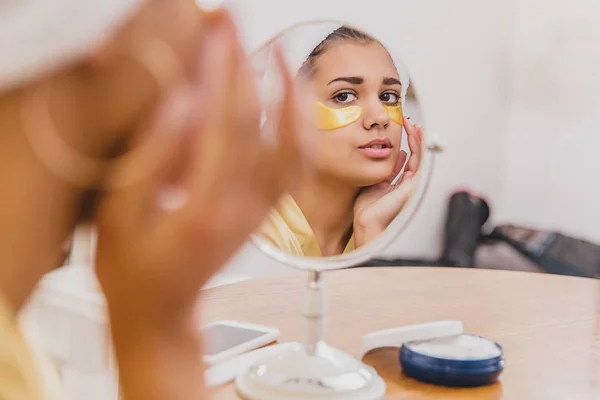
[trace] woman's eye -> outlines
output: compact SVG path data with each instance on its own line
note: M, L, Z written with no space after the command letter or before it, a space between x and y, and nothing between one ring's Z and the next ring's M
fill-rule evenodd
M395 93L391 92L387 92L382 94L380 98L381 100L389 105L396 105L398 104L400 99L398 95Z
M356 97L353 93L349 92L344 92L337 94L334 98L335 101L339 103L347 103L351 102L356 99Z

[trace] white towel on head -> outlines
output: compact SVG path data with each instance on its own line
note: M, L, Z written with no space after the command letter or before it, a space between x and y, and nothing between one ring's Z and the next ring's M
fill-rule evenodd
M319 22L300 25L283 34L278 41L286 57L286 60L292 71L297 72L302 66L312 51L330 34L344 25L338 22ZM401 97L401 102L404 106L407 91L410 84L409 74L403 62L394 54L389 53L397 69L402 84Z
M312 23L295 28L284 34L281 38L279 42L286 55L286 60L293 72L298 72L312 51L329 35L342 26L342 24L335 22L320 22L318 23Z
M130 17L144 0L0 0L0 86L0 91L6 90L38 78L66 65L85 55L88 50L99 43Z

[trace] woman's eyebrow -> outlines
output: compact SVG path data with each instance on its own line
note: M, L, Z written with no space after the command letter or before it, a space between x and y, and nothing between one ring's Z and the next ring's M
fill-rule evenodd
M329 82L328 85L332 84L332 83L340 81L347 82L349 83L358 85L363 83L364 81L365 80L361 77L338 77Z
M402 85L400 81L398 79L391 77L387 77L382 80L384 85Z

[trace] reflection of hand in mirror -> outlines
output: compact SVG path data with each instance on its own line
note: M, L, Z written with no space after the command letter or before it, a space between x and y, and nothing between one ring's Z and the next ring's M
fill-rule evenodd
M409 146L411 153L410 158L407 163L408 155L404 150L400 150L394 169L388 179L380 183L362 189L355 202L354 215L354 226L355 242L357 247L364 245L375 239L383 232L402 209L413 193L415 186L416 176L419 171L421 158L423 135L423 128L417 124L413 125L405 116L403 125L407 133ZM393 181L397 178L403 167L404 171L398 182L393 185Z

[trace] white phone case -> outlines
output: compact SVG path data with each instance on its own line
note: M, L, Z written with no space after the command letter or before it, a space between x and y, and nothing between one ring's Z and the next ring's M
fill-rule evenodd
M280 336L280 331L276 328L255 324L243 322L226 320L221 320L206 325L201 328L209 328L216 325L222 325L255 331L263 333L262 335L256 338L236 344L228 349L219 353L210 355L203 355L203 359L206 364L211 365L230 359L242 354L267 345L277 340Z

